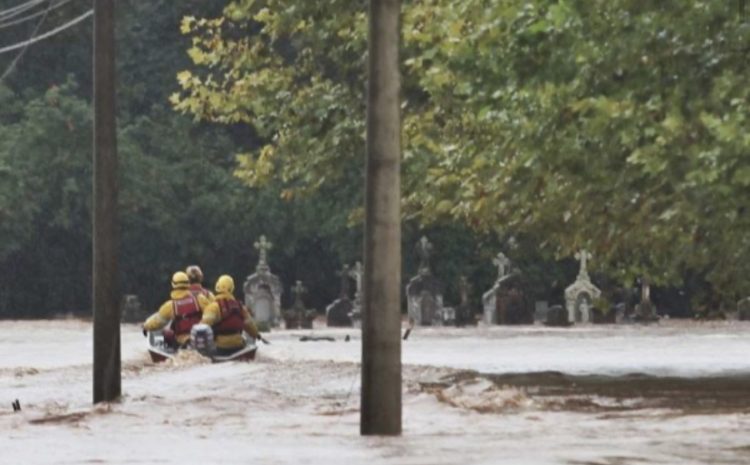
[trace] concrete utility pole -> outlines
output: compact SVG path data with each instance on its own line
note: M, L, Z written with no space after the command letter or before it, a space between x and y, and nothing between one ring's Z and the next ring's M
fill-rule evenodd
M370 0L369 23L369 36L367 128L367 154L365 216L364 273L361 412L360 429L362 435L400 435L402 430L401 373L401 331L400 290L401 283L400 172L400 81L399 72L400 0Z
M119 236L117 216L118 178L116 140L115 99L115 71L114 0L94 0L94 142L93 179L93 315L94 321L93 402L112 401L121 396L121 366L118 258Z

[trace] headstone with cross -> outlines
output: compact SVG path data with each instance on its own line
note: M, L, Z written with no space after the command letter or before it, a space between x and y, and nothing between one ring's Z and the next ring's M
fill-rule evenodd
M429 263L434 247L424 235L418 242L415 248L416 253L420 260L418 273L409 282L406 287L408 310L409 318L417 325L426 325L443 324L448 314L444 311L443 298L443 285L431 272Z
M243 286L245 297L245 303L251 310L258 326L262 331L278 325L281 318L281 297L283 288L279 277L272 273L269 264L268 253L273 244L262 235L252 244L258 252L258 260L255 273L248 276Z
M336 273L340 276L340 288L339 297L326 307L326 316L327 326L332 327L352 327L352 322L351 314L354 306L349 296L349 292L350 280L352 279L350 267L347 265L343 265L342 270Z
M273 244L266 239L265 235L261 235L258 241L254 242L254 246L259 252L259 258L258 263L256 267L257 270L269 270L268 261L268 251L272 248Z
M492 262L498 269L498 274L497 281L499 281L503 278L509 274L510 270L511 261L506 255L501 252L499 252Z
M284 311L283 314L286 329L305 328L312 329L312 320L314 317L314 313L306 309L303 301L302 296L307 293L307 289L300 280L297 280L291 290L294 295L294 302L291 309Z
M573 256L579 261L579 272L575 282L568 287L565 291L566 311L567 309L569 322L574 323L593 323L594 319L593 313L595 300L601 296L601 292L591 281L588 272L588 263L592 258L592 254L584 249L582 249Z
M492 262L498 268L498 277L492 288L484 293L482 297L483 311L483 318L486 324L510 325L533 324L534 318L533 307L525 291L520 273L517 269L513 269L511 260L501 252L496 255Z

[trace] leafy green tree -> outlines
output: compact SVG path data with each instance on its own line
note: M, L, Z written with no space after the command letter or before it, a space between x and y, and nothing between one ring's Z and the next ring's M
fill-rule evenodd
M745 286L750 256L747 205L750 139L744 134L748 116L747 60L741 59L750 42L750 30L733 2L678 2L547 0L505 2L500 0L415 0L404 5L404 176L406 217L426 224L455 219L483 233L523 235L559 258L585 246L596 254L595 267L627 283L636 275L648 275L655 283L677 283L687 275L703 275L724 298L732 298ZM266 143L241 155L238 175L253 186L274 180L283 184L285 199L329 186L347 187L362 165L364 98L365 11L363 2L302 3L288 0L244 0L229 3L218 19L184 18L183 29L194 41L188 52L196 66L177 75L183 90L172 99L177 109L201 119L250 126Z
M194 262L203 266L209 287L220 274L231 273L240 286L258 258L252 243L263 233L277 243L271 254L271 263L287 284L302 278L314 293L309 303L321 309L335 297L337 282L334 272L341 260L352 261L359 256L358 237L345 227L346 211L334 203L304 200L288 205L280 199L279 189L251 190L232 174L235 147L229 135L209 131L166 109L155 108L120 129L119 142L121 169L122 280L124 293L137 293L147 308L154 308L168 294L170 274ZM86 312L90 305L91 255L91 111L89 103L77 96L79 88L72 80L31 100L0 87L0 255L0 315L44 316L57 312Z

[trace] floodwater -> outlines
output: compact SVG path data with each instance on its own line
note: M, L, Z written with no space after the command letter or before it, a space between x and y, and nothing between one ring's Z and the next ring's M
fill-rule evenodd
M49 464L88 463L212 463L441 464L470 463L604 465L651 464L750 464L750 325L736 322L704 323L670 321L648 326L584 326L562 329L539 327L416 328L402 347L403 373L403 436L393 438L359 437L359 384L361 348L359 330L317 328L313 331L273 331L268 337L273 344L261 347L256 363L211 364L197 354L186 354L174 361L156 366L146 358L145 343L136 325L122 325L123 399L116 403L91 406L91 324L79 321L26 321L0 323L0 463ZM334 341L300 341L302 335L330 336ZM18 398L23 410L14 414L10 402Z

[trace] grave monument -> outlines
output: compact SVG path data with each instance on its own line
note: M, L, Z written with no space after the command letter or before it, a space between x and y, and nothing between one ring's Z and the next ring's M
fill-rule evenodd
M422 326L438 325L443 323L444 312L443 303L443 285L437 278L433 276L429 265L429 261L433 247L427 238L423 236L416 245L416 252L420 260L418 274L410 280L406 287L406 291L409 317L414 324Z
M272 273L268 264L268 252L273 246L263 234L253 245L259 252L259 259L255 273L247 277L243 287L245 295L245 303L252 311L259 328L269 328L278 325L280 320L281 296L283 289L280 279Z
M593 257L587 250L582 250L574 255L580 262L580 269L576 281L565 290L565 299L568 316L569 321L575 323L589 323L593 322L593 306L594 300L600 298L601 292L591 281L587 269L587 262Z

